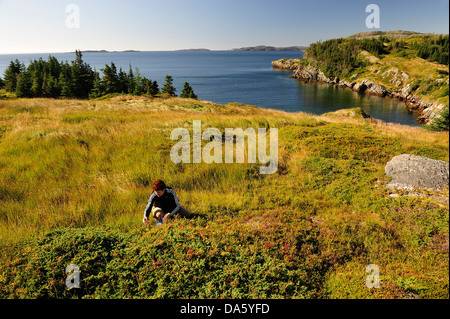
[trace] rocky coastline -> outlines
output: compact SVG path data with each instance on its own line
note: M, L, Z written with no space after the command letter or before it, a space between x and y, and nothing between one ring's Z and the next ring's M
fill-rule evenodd
M418 112L417 122L421 124L429 124L435 117L439 116L440 112L444 109L445 105L440 103L427 101L420 97L412 94L412 89L410 84L404 86L400 86L398 90L388 90L382 85L366 79L361 79L353 81L347 81L334 77L327 77L319 68L312 65L304 65L299 62L288 59L273 61L271 66L274 68L288 70L293 70L292 78L305 82L310 81L335 85L353 90L353 91L382 97L396 98L405 102L406 107L410 110ZM407 77L407 74L401 74L401 76ZM447 79L447 85L449 84Z

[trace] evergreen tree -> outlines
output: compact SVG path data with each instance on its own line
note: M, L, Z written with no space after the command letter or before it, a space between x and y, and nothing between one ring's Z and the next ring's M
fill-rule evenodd
M129 67L129 71L127 77L127 93L132 94L134 93L135 89L135 79L133 71L131 65Z
M152 81L148 79L145 77L144 76L142 80L143 84L143 88L144 94L151 95L151 89Z
M4 75L5 90L9 92L15 92L16 90L17 80L17 76L24 71L25 68L23 64L22 64L16 59L15 61L11 61L7 69L5 70Z
M72 92L74 97L81 98L88 98L89 94L92 89L95 76L94 72L88 64L83 61L81 51L76 50L76 59L71 63L70 72L70 76L72 87Z
M126 73L120 67L118 75L118 92L123 93L129 93L128 90L128 78Z
M134 89L132 94L135 95L141 95L145 92L144 89L144 85L143 81L144 79L141 75L138 68L136 68L135 71L134 81L133 83Z
M61 73L60 74L58 81L58 84L60 88L60 94L63 98L64 97L68 98L73 96L71 85L70 77L67 75L66 70L63 69Z
M17 77L17 81L15 93L17 97L32 97L31 85L31 80L30 75L26 72L21 72Z
M48 61L46 65L45 72L50 75L54 78L57 79L59 76L61 72L61 67L60 63L55 57L51 56L49 56L48 59Z
M151 85L151 94L152 96L156 96L160 94L159 86L158 85L157 81L153 81Z
M100 76L98 72L95 72L95 77L93 85L93 87L89 96L89 98L94 99L102 96L104 91L101 81Z
M47 73L44 73L41 89L42 95L45 97L50 97L47 90L48 83L49 81L48 82L48 77Z
M144 93L151 96L155 96L159 94L159 89L158 85L156 81L152 81L148 79L145 77L142 78L143 88L143 93Z
M47 62L41 58L32 61L28 67L16 60L11 62L5 72L3 82L0 78L0 88L4 87L10 92L16 92L18 97L41 97L39 96L58 98L56 97L79 98L95 98L112 93L124 93L138 95L147 94L155 97L161 93L157 82L146 78L140 74L138 68L134 73L130 64L130 66L128 74L121 69L117 73L117 68L113 62L102 69L103 77L101 78L98 72L92 69L88 64L83 61L81 52L77 50L75 60L70 62L59 62L55 57L49 56ZM171 96L176 96L172 77L167 74L163 92ZM196 97L189 85L184 93L187 97L196 98Z
M31 77L31 96L34 97L41 97L43 94L42 89L43 85L43 81L40 81L40 79L34 72Z
M187 98L197 99L197 97L194 92L191 86L190 86L188 82L185 82L184 85L183 89L180 95L180 97Z
M44 70L46 63L42 58L39 58L39 60L33 60L30 64L26 70L30 77L31 85L31 96L34 97L40 97L44 94L42 90L43 84Z
M173 85L173 80L172 76L166 74L165 83L161 91L162 94L167 94L171 96L176 97L176 93L175 95L176 90Z
M104 87L104 90L106 94L112 93L116 93L118 92L120 88L119 81L117 73L117 69L114 63L112 61L110 66L106 64L104 68L100 70L104 73L103 74L102 83Z
M56 78L51 75L45 75L43 83L42 91L44 96L49 97L55 98L60 96L61 92L59 87L57 78Z
M2 79L1 77L0 79L0 88L1 90L4 86L5 85L3 80Z

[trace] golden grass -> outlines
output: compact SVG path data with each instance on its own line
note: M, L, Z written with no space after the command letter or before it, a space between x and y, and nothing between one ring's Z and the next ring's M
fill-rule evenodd
M431 197L438 195L448 199L448 191L423 197L401 196L395 200L385 188L384 164L394 156L406 152L448 161L448 133L435 133L422 128L352 118L347 111L320 116L301 113L289 113L233 103L223 106L209 102L175 98L157 99L123 96L104 101L29 99L0 100L0 238L7 258L14 251L7 251L10 244L24 242L49 231L67 228L108 227L132 234L145 229L141 222L154 178L161 178L176 189L181 204L195 214L196 220L174 221L172 225L179 226L194 238L203 238L206 229L232 248L245 233L256 243L249 246L249 254L254 247L283 245L289 242L293 250L310 248L318 253L299 253L284 260L292 269L307 269L320 283L317 290L321 297L349 298L400 298L405 292L413 291L415 295L441 297L448 293L448 273L448 265L441 247L448 229L448 205L436 203ZM192 128L192 120L202 120L202 127L216 127L222 130L227 127L273 127L279 129L279 171L274 175L260 176L256 164L174 164L169 159L171 130L178 127ZM365 266L373 261L382 267L386 287L374 294L364 287ZM402 287L404 278L416 281L409 289ZM151 225L146 236L160 236ZM324 259L320 268L317 258ZM288 259L296 257L298 261L294 263Z

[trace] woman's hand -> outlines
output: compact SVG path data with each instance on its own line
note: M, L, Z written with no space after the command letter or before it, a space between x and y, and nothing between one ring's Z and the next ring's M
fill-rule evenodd
M146 224L148 220L147 216L146 218L145 216L142 221L145 225Z

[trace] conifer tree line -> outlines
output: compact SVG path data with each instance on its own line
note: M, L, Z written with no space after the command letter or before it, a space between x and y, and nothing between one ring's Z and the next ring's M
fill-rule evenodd
M176 90L173 85L173 79L170 75L166 75L164 87L160 90L157 81L153 81L141 75L138 69L132 70L131 64L127 72L115 66L113 62L101 69L103 76L83 60L81 51L76 50L76 60L69 62L59 62L55 57L51 56L46 61L41 58L34 60L26 67L23 62L17 60L11 61L4 73L3 81L0 77L0 88L4 88L8 92L15 93L17 97L38 97L59 98L57 97L88 99L98 98L108 94L121 93L125 94L155 96L160 95L176 96ZM191 86L186 81L180 97L192 98L197 99Z
M449 65L449 35L444 36L440 35L440 36L436 38L426 37L422 43L415 42L413 45L414 49L418 50L417 56L430 61L434 61L445 65Z
M321 70L327 76L343 77L351 75L354 70L365 66L367 62L358 54L363 50L367 51L380 59L384 54L395 53L403 53L410 56L417 56L432 62L437 62L445 65L449 65L449 35L441 36L422 36L420 39L409 42L399 40L391 39L385 36L361 39L353 39L343 38L321 41L310 45L306 51L304 57L309 60L308 63L315 62L319 65Z
M365 66L365 61L359 56L360 50L365 50L378 57L382 54L387 53L384 44L385 38L374 38L358 40L354 39L346 39L342 38L329 40L322 42L320 41L310 45L306 51L304 57L311 61L316 61L320 63L321 69L324 74L329 77L334 76L338 77L350 75L354 69Z

